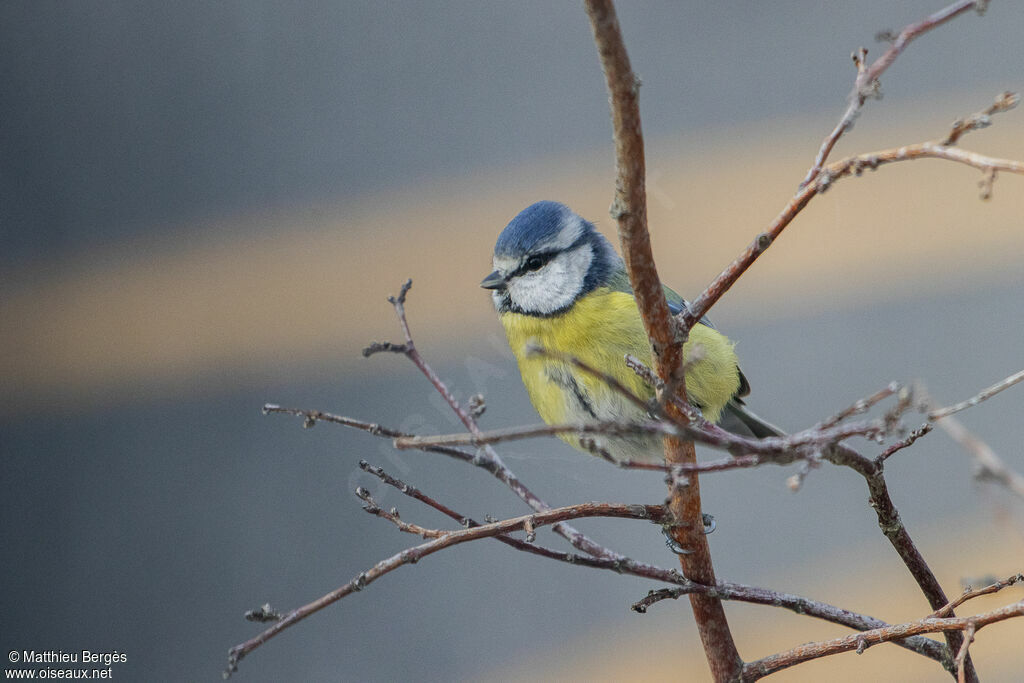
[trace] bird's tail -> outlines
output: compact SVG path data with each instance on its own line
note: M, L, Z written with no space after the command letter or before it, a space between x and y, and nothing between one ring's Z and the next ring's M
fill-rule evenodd
M740 401L733 399L726 406L719 421L721 427L740 436L751 436L755 438L781 437L786 435L784 431L761 418L752 412Z

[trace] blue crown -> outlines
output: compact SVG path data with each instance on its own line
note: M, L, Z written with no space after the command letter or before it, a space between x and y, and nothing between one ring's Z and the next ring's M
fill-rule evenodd
M527 207L514 217L499 236L494 251L496 255L513 256L530 252L540 243L555 236L562 228L566 218L573 215L572 210L563 204L553 201L539 201ZM594 226L583 220L585 232L592 231Z

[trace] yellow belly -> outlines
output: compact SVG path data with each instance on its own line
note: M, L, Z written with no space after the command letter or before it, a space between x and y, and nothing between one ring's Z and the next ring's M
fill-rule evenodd
M624 355L630 354L650 365L651 351L633 297L627 293L600 288L582 298L567 312L558 316L543 318L511 313L502 314L501 319L511 348L517 359L523 382L535 408L546 423L594 420L643 418L643 413L600 380L565 363L537 356L527 357L524 349L530 341L547 349L571 355L611 375L644 399L652 398L654 392L624 364ZM684 348L684 357L690 358L698 344L701 348L697 362L690 363L686 373L686 388L690 400L700 406L706 419L716 422L726 404L739 388L737 361L732 344L724 335L704 325L695 325ZM628 452L613 455L621 459L638 457L638 452L658 446L658 439L630 439L620 445ZM579 448L577 440L570 436L564 440Z

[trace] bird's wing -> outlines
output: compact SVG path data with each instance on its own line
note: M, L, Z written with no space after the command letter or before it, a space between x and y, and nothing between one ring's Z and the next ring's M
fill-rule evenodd
M663 287L670 311L675 315L679 315L689 305L679 294L667 286L663 285ZM747 396L750 392L750 384L740 369L737 365L737 371L739 375L739 387L736 394L732 400L741 406L744 404L740 397ZM705 316L700 319L700 323L714 329L716 328L706 316Z
M743 436L752 436L759 439L771 437L781 437L786 435L783 430L753 413L738 398L733 398L726 406L718 424L727 431Z
M676 316L683 312L684 308L688 308L688 302L672 289L667 286L663 285L663 289L671 312ZM700 323L712 329L716 329L706 315L700 319Z
M670 310L673 315L679 315L689 305L679 294L664 284L663 289ZM634 294L626 272L623 268L608 279L608 286L613 290ZM740 398L750 393L750 384L737 366L740 384L736 394L731 400L742 406L743 402ZM700 323L715 330L715 327L705 315L700 319Z

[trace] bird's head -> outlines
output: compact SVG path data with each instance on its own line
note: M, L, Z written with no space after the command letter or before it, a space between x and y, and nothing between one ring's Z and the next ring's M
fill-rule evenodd
M622 262L611 245L592 225L563 204L551 201L542 201L529 206L512 219L500 235L495 246L493 260L494 271L483 280L481 286L492 291L493 300L499 312L511 312L543 317L557 315L571 308L575 301L589 292L605 284L615 272L622 269Z

